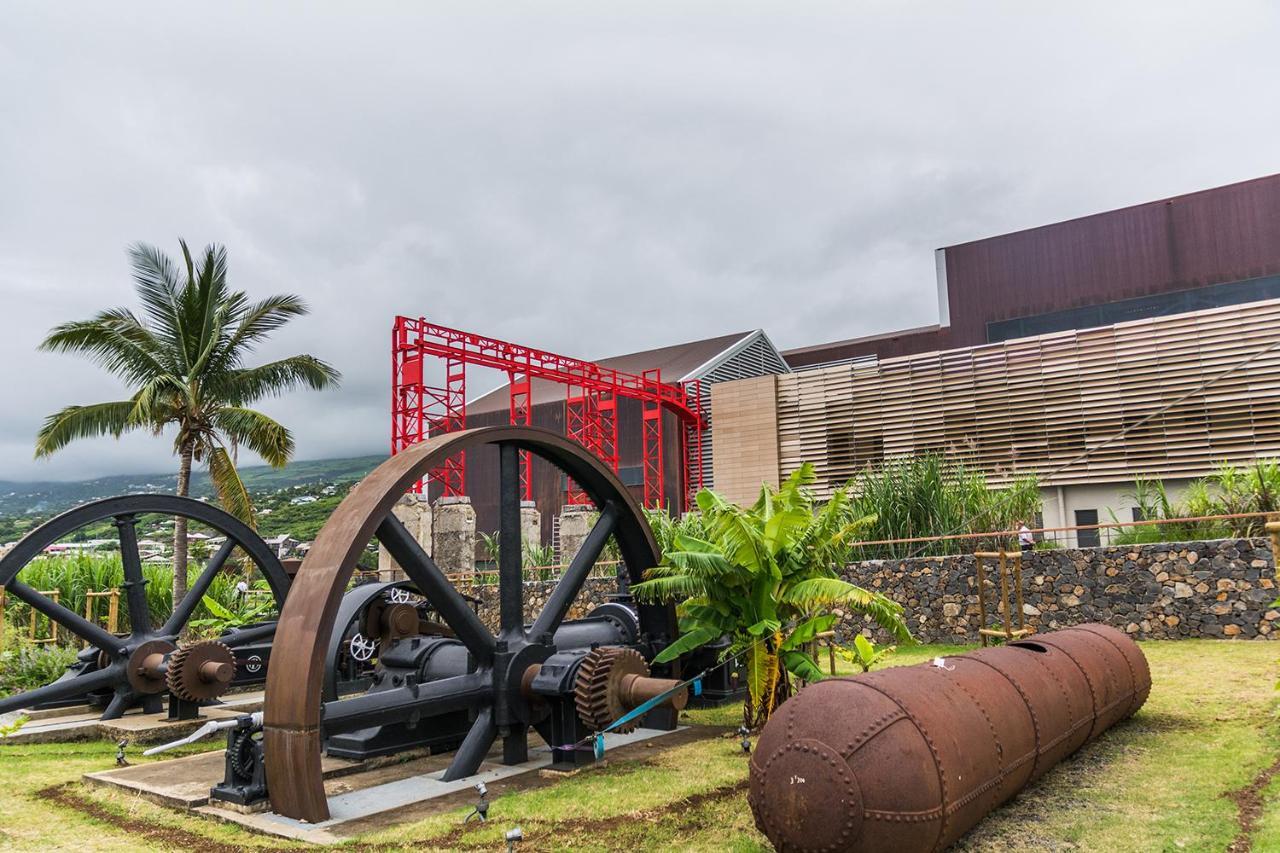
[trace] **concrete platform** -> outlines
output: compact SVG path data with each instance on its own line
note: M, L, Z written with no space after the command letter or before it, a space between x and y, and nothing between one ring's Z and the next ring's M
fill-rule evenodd
M202 708L200 718L184 721L168 721L165 713L145 714L139 710L130 711L117 720L100 721L101 711L82 706L28 712L29 721L15 733L0 739L0 751L4 745L78 741L104 739L115 741L127 739L133 744L159 743L177 739L191 732L211 719L223 719L261 710L264 693L257 691L223 697L222 704ZM22 716L17 713L5 716Z
M254 831L319 844L336 844L359 832L369 831L376 826L417 819L433 811L453 808L475 800L474 785L483 780L494 797L510 784L536 783L551 761L551 750L531 732L528 762L513 766L501 765L501 744L495 746L476 775L447 783L439 780L452 758L452 753L431 756L416 751L359 762L326 757L322 764L332 818L320 824L311 824L266 811L247 813L209 799L209 789L223 778L223 751L86 774L85 781L124 790L172 807L190 810L220 820L236 823ZM673 732L639 729L629 734L606 734L606 759L612 755L624 755L646 747L687 741L694 732L684 726ZM547 779L564 778L562 773L545 771Z

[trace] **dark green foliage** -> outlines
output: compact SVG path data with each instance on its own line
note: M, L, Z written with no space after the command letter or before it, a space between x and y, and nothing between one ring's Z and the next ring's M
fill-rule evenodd
M0 653L0 697L37 688L52 682L62 675L68 665L75 661L76 652L74 648L52 645L36 645L19 638L11 631L6 631L6 641L4 649Z
M1143 519L1152 520L1257 513L1274 513L1280 510L1280 460L1264 459L1240 468L1223 462L1212 475L1189 483L1180 501L1171 500L1162 481L1137 480L1132 496ZM1119 545L1264 536L1265 517L1243 519L1169 523L1120 528L1112 540Z
M809 490L815 478L812 466L805 464L778 489L766 485L752 507L740 507L705 489L696 496L699 512L674 521L655 514L650 516L663 548L662 564L645 572L645 581L632 587L639 601L677 601L682 636L655 658L661 663L725 635L732 641L727 655L744 655L749 693L743 716L749 726L763 724L790 692L789 674L805 681L821 680L822 673L808 651L818 635L832 629L838 620L832 608L864 614L899 639L909 639L899 603L840 579L854 540L871 520L860 516L844 489L838 490L819 508Z

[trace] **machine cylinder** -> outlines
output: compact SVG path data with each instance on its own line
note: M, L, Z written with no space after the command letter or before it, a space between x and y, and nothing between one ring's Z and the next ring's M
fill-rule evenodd
M763 730L751 760L749 801L758 827L780 851L928 851L946 848L993 810L1068 755L1138 709L1149 695L1151 680L1146 660L1136 644L1124 634L1106 625L1087 624L927 664L886 669L850 678L828 679L806 687L780 707Z

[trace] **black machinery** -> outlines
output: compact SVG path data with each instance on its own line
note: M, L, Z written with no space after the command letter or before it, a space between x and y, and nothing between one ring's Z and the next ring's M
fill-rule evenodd
M678 637L673 606L632 603L626 589L659 561L658 546L635 500L613 472L582 446L543 429L503 427L460 431L436 437L394 455L353 488L317 536L284 604L267 683L261 749L272 808L280 814L319 823L329 817L319 760L324 752L357 759L415 748L455 752L442 781L474 775L499 737L502 764L520 764L528 759L527 732L533 727L552 750L552 766L570 767L593 760L592 735L617 724L620 717L645 704L644 726L673 729L688 692L680 688L678 661L649 669L654 657ZM391 510L404 493L454 455L494 453L499 468L499 611L495 626L486 625ZM534 455L558 468L595 503L599 518L537 615L525 616L520 523L520 468ZM361 635L366 644L376 638L376 661L367 691L341 696L326 668L342 630L343 599L359 554L372 536L386 548L438 618L429 621L409 602L385 602L367 609ZM580 619L565 618L609 540L615 543L623 565L616 598Z
M12 594L65 625L97 647L58 682L0 703L0 711L46 702L79 700L115 690L104 716L117 716L135 703L150 709L167 686L180 701L205 701L230 685L267 673L263 712L205 725L195 736L227 730L226 779L212 791L215 798L248 805L269 797L276 813L317 823L329 817L320 768L321 753L358 760L416 749L454 753L443 782L476 774L497 739L502 738L501 763L518 765L528 759L527 731L534 728L551 750L553 768L572 768L596 760L596 735L638 727L672 730L689 698L679 661L653 666L655 656L679 637L673 606L634 603L627 591L660 558L652 532L634 499L612 471L581 446L545 430L512 427L469 430L436 437L393 456L353 488L320 532L292 582L260 539L233 518L201 502L162 496L119 498L88 505L56 519L0 562L0 579ZM390 510L413 484L459 452L497 454L500 465L499 614L490 627ZM110 516L120 528L133 633L118 639L16 581L16 572L42 548L41 540ZM548 596L542 611L526 619L520 533L520 467L531 453L556 466L595 502L599 519ZM128 534L141 511L183 515L227 533L227 541L209 563L174 616L159 630L149 629L136 543ZM242 547L261 569L282 607L279 621L226 632L215 641L179 649L176 635L235 547ZM566 618L609 541L622 557L614 595L579 619ZM408 581L351 586L357 561L372 537L378 539L406 574ZM730 675L709 685L714 698L730 698L740 687ZM718 650L708 648L695 671L713 663Z
M274 553L255 532L229 514L202 501L168 495L142 494L110 498L89 503L57 516L25 536L0 562L0 582L6 595L24 603L88 645L65 673L51 684L0 699L0 713L23 709L39 709L85 704L102 709L101 719L115 719L136 706L151 714L161 710L166 692L170 694L170 716L192 717L199 704L214 700L229 688L265 680L275 621L228 630L215 640L180 645L179 638L204 595L238 550L245 555L266 581L277 606L282 606L291 581ZM63 605L48 591L38 591L20 580L21 570L44 554L47 548L103 521L110 521L118 532L128 632L118 636ZM180 516L221 533L225 538L167 620L159 626L152 623L137 532L140 517L147 515Z
M215 702L229 690L261 684L266 678L276 626L274 619L227 629L215 639L182 643L180 636L220 572L233 572L244 579L257 572L266 582L277 609L282 606L292 580L281 562L257 533L227 513L200 500L157 494L118 496L92 502L63 513L30 532L0 561L0 583L6 595L50 619L51 627L81 639L87 646L59 678L47 685L0 698L0 713L87 705L101 710L101 720L116 719L132 708L155 714L167 706L170 719L196 718L200 707ZM55 545L107 520L117 529L124 578L122 585L127 631L114 633L59 603L55 591L40 591L23 582L21 572ZM146 516L182 517L226 536L224 543L212 554L178 606L162 625L153 625L147 601L145 575L136 529ZM337 633L327 669L330 696L367 687L373 671L376 643L359 634L369 607L381 608L381 599L408 601L410 584L363 583L347 592L339 620L346 630ZM429 607L416 595L425 623L432 619Z

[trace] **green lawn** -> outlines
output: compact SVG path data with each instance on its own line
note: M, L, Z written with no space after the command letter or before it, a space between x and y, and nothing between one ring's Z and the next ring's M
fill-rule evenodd
M1277 648L1261 642L1185 641L1143 643L1155 683L1148 704L1134 717L1055 769L963 839L959 850L1223 851L1242 833L1235 792L1247 788L1280 758L1280 729L1274 716ZM717 736L593 769L546 787L510 793L493 800L489 825L461 824L467 807L352 839L350 849L405 850L438 849L502 849L502 832L517 824L525 831L521 850L762 850L769 846L755 830L745 800L746 762L734 736ZM210 853L243 849L298 849L294 845L202 818L184 816L144 801L80 784L81 773L111 766L115 747L105 743L0 747L0 850L190 850ZM1255 784L1259 809L1251 849L1280 851L1280 777ZM689 722L699 725L736 725L740 711L731 708L689 713ZM920 647L899 652L891 662L905 665L959 649Z

